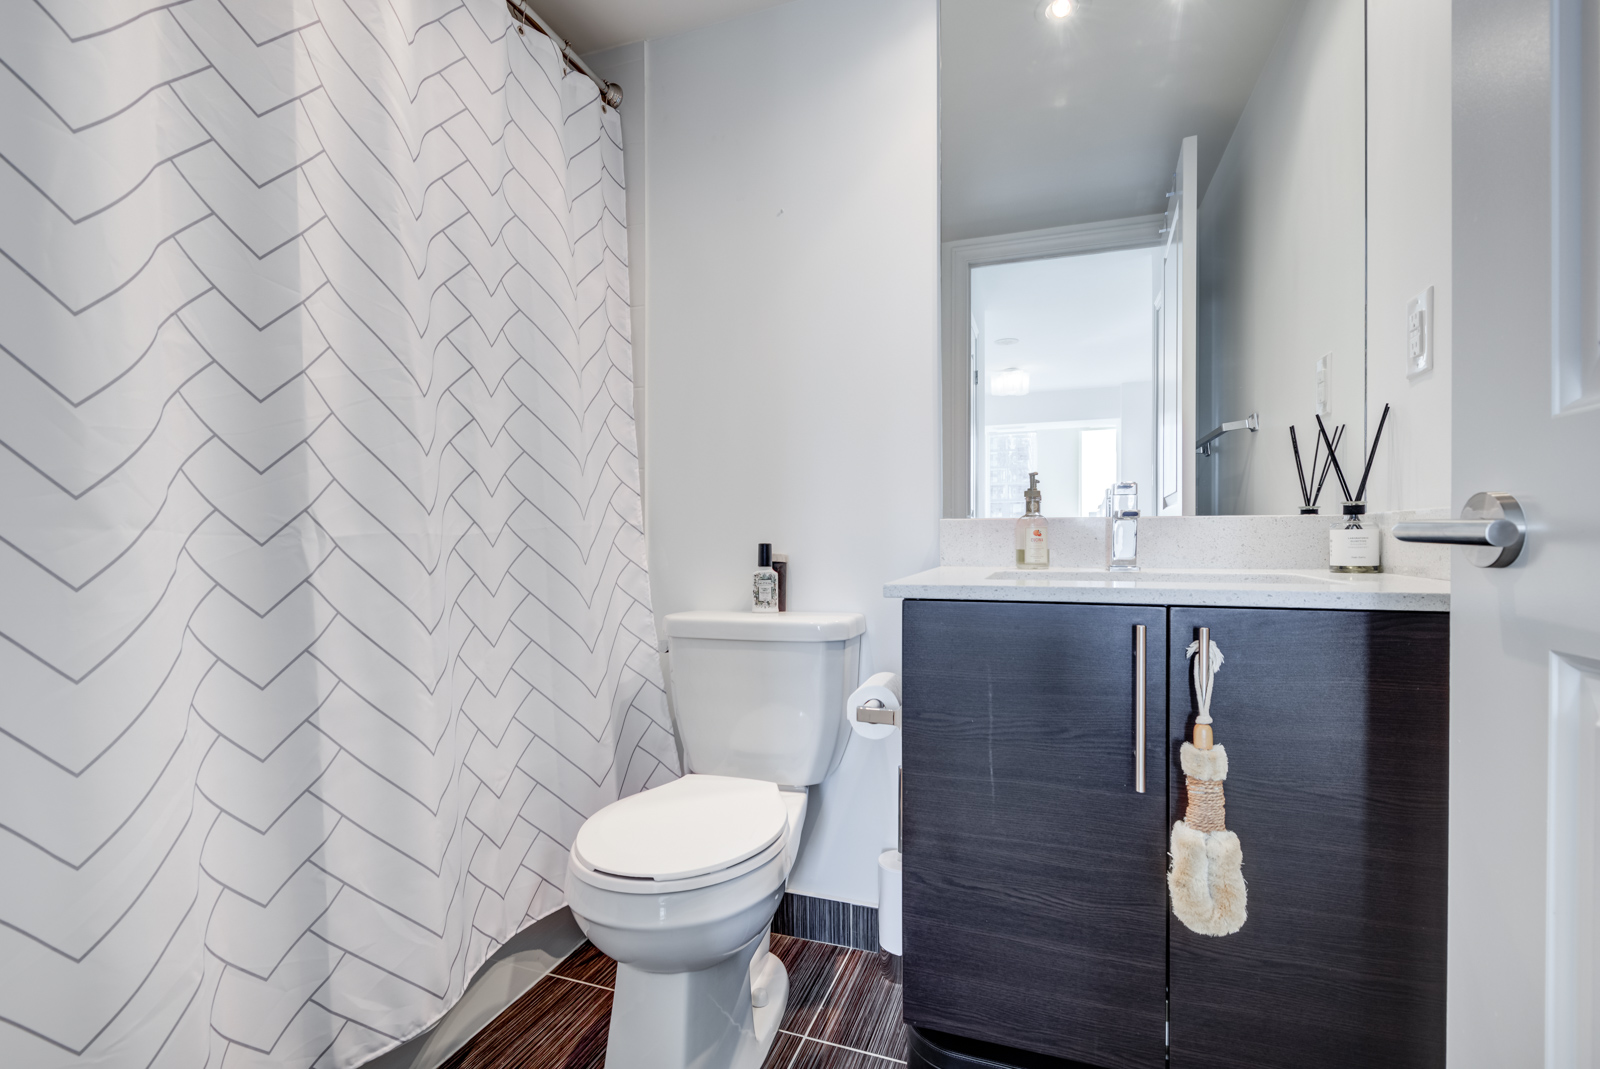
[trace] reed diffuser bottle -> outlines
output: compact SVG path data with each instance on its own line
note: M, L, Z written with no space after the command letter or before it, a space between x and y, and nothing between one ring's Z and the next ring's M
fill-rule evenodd
M1048 526L1041 513L1041 494L1038 488L1038 472L1031 472L1030 476L1030 487L1024 492L1025 504L1025 514L1017 521L1015 538L1016 558L1016 567L1028 569L1046 569L1049 564L1049 553L1047 537Z
M1327 447L1329 460L1345 494L1342 519L1330 529L1329 570L1341 573L1363 572L1370 573L1381 571L1381 532L1377 525L1364 519L1366 511L1365 493L1381 438L1391 407L1386 404L1371 446L1367 453L1360 483L1353 494L1335 452L1337 441L1330 438L1320 416L1316 416L1322 443Z
M1330 571L1342 573L1369 573L1381 571L1381 536L1377 525L1364 519L1366 504L1361 501L1346 501L1343 508L1343 517L1330 530Z

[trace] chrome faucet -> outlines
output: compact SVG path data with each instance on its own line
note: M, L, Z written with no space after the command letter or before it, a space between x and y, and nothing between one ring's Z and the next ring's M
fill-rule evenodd
M1138 494L1137 484L1133 482L1118 482L1112 489L1112 507L1110 511L1110 558L1109 571L1138 571L1137 556Z

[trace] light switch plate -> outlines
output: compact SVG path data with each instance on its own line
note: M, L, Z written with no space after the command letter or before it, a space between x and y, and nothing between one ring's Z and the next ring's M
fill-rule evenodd
M1434 288L1430 286L1407 304L1407 377L1415 377L1431 369L1433 365L1434 331L1434 322L1432 310Z
M1326 419L1331 419L1331 394L1330 377L1332 353L1319 357L1316 364L1316 413Z

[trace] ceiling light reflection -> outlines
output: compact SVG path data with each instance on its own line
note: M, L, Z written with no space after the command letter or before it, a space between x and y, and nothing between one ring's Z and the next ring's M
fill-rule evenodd
M1030 375L1025 371L1014 367L1001 370L990 377L990 393L995 396L1017 396L1028 395L1030 388Z

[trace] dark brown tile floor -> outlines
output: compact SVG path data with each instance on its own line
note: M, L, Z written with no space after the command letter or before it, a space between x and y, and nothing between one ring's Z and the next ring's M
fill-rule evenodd
M771 946L789 972L790 992L780 1032L762 1069L894 1069L906 1059L906 1035L901 1019L901 989L889 982L872 953L774 934ZM598 1069L603 1063L616 969L615 963L586 942L447 1062L445 1069Z

